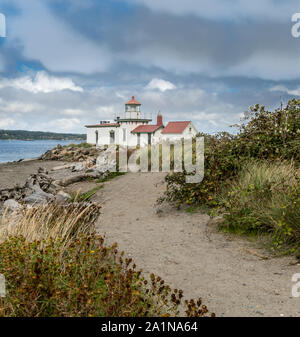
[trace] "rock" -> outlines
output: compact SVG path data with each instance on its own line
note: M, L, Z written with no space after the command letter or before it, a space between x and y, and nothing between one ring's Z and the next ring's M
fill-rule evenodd
M72 164L67 164L65 165L57 166L51 169L51 171L56 171L66 169L68 169L74 165Z
M16 211L22 208L22 205L13 199L9 199L4 202L3 207L5 209L7 209L11 211Z
M160 216L162 215L163 211L161 208L157 208L156 210L156 214Z
M84 163L80 162L77 163L76 162L72 168L72 172L76 172L85 170L86 167Z
M41 167L39 167L38 172L39 173L49 174L48 173L48 172L45 168Z
M59 191L55 197L55 201L58 203L62 203L66 202L71 199L71 196L67 193L63 191Z
M26 197L24 200L25 203L30 205L35 204L47 203L49 201L54 199L54 197L52 194L46 193L41 190L33 193Z
M97 179L104 176L103 175L103 174L97 171L95 172L82 174L78 174L64 179L55 181L55 183L56 185L65 187L72 184L82 181L85 181L89 179Z
M94 166L96 163L96 159L94 158L89 158L86 162L85 166L87 167L85 168L90 168Z

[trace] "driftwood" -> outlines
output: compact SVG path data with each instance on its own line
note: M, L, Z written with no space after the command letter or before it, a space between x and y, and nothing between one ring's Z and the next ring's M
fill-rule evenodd
M57 185L65 187L72 184L90 179L96 179L102 177L103 174L101 173L87 173L83 174L80 174L70 177L60 180L54 182L55 185Z

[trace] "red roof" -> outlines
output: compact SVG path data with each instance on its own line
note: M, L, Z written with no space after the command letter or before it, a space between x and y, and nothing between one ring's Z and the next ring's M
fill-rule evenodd
M139 126L133 130L132 129L132 133L152 133L154 132L161 127L163 126L161 125L141 125Z
M126 103L124 104L129 105L141 105L141 103L140 103L137 101L136 101L134 96L132 96L132 99Z
M171 134L175 133L177 134L181 134L191 122L192 121L177 121L175 122L169 122L166 127L162 130L162 134Z

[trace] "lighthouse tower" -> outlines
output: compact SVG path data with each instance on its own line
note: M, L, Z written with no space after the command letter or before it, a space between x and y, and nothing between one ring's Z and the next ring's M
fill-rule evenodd
M136 101L134 96L132 96L132 99L126 103L125 104L125 117L128 119L141 119L141 103L140 103L137 101Z

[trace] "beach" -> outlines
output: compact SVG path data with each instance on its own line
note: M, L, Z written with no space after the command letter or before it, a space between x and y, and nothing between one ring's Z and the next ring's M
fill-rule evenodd
M34 160L28 160L20 162L16 162L6 163L0 164L0 189L9 188L13 188L16 184L23 185L29 176L36 173L39 167L43 167L47 170L51 170L52 168L61 164L61 162L53 161L41 161L36 159Z

